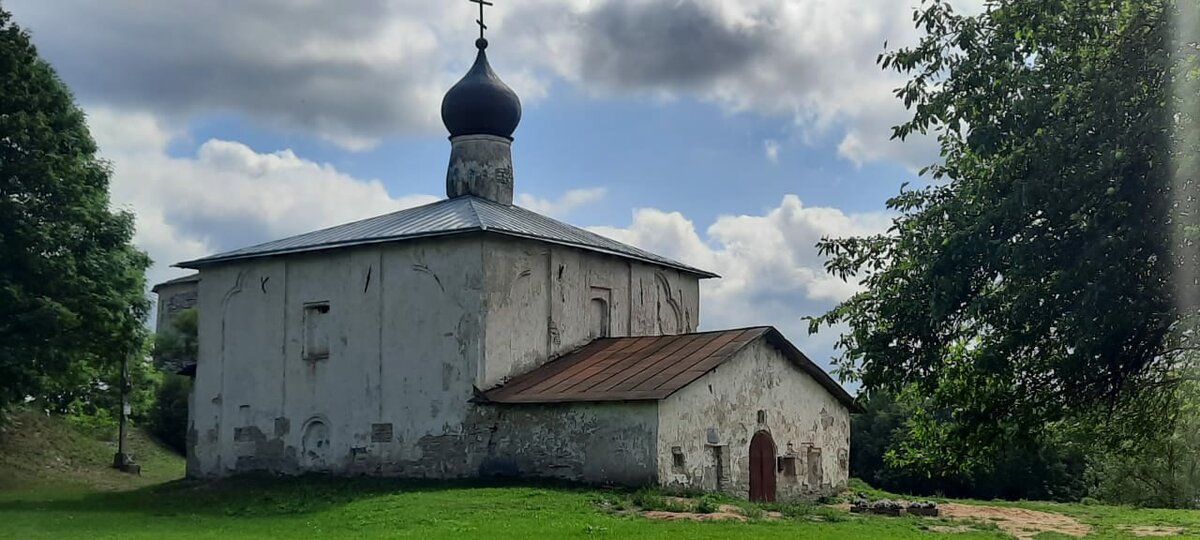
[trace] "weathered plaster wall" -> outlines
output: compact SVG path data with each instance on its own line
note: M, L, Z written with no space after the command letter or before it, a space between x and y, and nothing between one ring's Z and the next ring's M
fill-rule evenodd
M479 388L488 388L535 367L546 360L576 349L595 338L597 326L606 327L608 336L634 336L675 334L695 331L699 318L699 284L697 276L631 260L540 242L500 237L486 237L484 243L487 318L485 336L485 364L480 373ZM594 300L601 300L606 307L605 321L598 323Z
M626 403L584 403L506 406L481 406L472 423L487 430L487 440L476 440L471 443L472 462L483 476L514 476L551 478L601 484L643 485L655 482L657 473L656 434L658 418L656 402L630 402Z
M185 282L157 286L157 311L155 331L160 332L166 329L178 314L185 310L196 306L198 295L198 282Z
M845 486L848 479L849 413L845 406L761 337L743 349L737 356L660 403L658 441L658 478L664 486L724 491L745 498L749 491L749 448L752 436L760 430L770 433L776 445L776 456L794 456L795 476L777 472L777 494L782 500L830 493ZM710 429L715 430L722 459L719 479L715 447L707 443ZM679 447L685 461L682 467L674 466L672 447ZM810 482L809 467L820 463L820 482ZM809 461L810 448L820 449L820 459ZM764 411L764 422L759 422L758 411Z
M343 474L380 468L386 463L391 473L417 476L444 475L435 441L440 437L462 436L481 354L483 283L481 239L476 236L355 248L325 253L246 261L202 269L199 360L194 389L188 475L209 477L262 468L276 471L323 470ZM328 356L323 359L305 358L305 312L313 303L327 303Z
M595 482L638 483L656 477L656 404L535 406L503 409L469 404L476 387L485 388L590 341L596 326L592 299L603 298L611 335L648 335L694 331L698 315L698 285L696 277L618 258L535 242L481 235L460 236L229 263L202 269L199 361L192 399L188 471L191 476L212 477L253 470L461 478L508 467L521 473ZM329 308L322 318L329 354L314 358L308 348L306 313L322 305Z

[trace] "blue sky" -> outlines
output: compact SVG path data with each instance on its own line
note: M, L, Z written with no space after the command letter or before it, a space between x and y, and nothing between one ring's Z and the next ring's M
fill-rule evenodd
M575 188L604 187L608 191L604 199L571 212L572 222L580 225L617 224L629 220L631 209L645 206L681 212L699 223L709 223L722 214L758 213L778 205L782 194L797 193L807 204L836 207L852 213L882 210L886 198L896 194L902 182L918 180L902 163L883 161L856 164L837 154L841 133L835 128L809 142L796 139L791 120L747 112L729 113L712 104L686 98L663 102L646 99L588 98L564 88L561 95L526 106L515 140L514 153L518 191L553 198ZM290 133L263 127L233 115L213 114L194 118L188 125L189 140L178 140L169 148L172 156L193 156L201 143L212 138L237 140L262 153L288 148L310 160L329 163L355 177L381 179L391 193L442 193L449 147L444 134L384 138L376 148L354 152L302 133ZM767 144L778 145L774 160L767 155Z
M889 128L907 115L890 93L903 79L874 65L884 42L912 42L911 5L895 0L525 0L499 3L489 15L490 62L523 99L524 113L513 144L517 203L723 275L703 286L702 325L707 328L773 323L822 364L833 354L834 331L808 337L802 320L849 296L857 287L825 276L813 244L823 236L880 232L889 222L883 203L935 155L930 141L889 142ZM138 243L157 261L149 276L155 282L182 274L168 264L442 198L449 145L437 115L440 97L474 60L474 5L464 0L433 2L410 0L327 3L286 0L235 3L7 0L4 4L33 35L35 43L77 95L104 155L114 163L113 203L138 214Z

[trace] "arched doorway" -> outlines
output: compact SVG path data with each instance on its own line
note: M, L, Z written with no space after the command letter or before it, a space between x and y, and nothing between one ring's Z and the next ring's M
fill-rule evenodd
M753 436L750 446L750 481L749 496L752 501L770 502L776 499L776 470L775 445L769 433L765 431L759 431Z

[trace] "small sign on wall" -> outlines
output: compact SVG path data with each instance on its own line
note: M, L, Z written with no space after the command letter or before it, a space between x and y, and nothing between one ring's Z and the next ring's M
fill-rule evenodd
M372 424L371 435L371 443L384 443L391 442L393 438L393 423L377 423Z

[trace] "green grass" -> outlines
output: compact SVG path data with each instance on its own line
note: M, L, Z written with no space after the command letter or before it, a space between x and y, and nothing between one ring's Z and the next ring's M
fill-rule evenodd
M153 485L180 478L184 475L184 460L179 456L139 430L131 428L126 449L142 467L142 476L134 476L111 469L111 464L117 448L115 429L105 433L88 433L84 430L74 428L61 418L48 416L34 411L25 411L14 415L9 423L0 428L0 494L26 489L78 491L82 489L103 491Z
M106 443L72 432L57 420L42 417L23 424L38 430L15 443L10 431L0 435L0 450L10 452L0 463L0 503L0 538L40 539L103 538L139 539L218 538L464 538L712 538L900 539L915 538L975 539L1007 537L993 525L982 524L970 532L943 533L927 530L930 525L955 525L948 520L854 515L822 505L757 505L712 494L695 498L693 504L706 510L733 503L753 518L748 522L659 521L641 517L635 510L643 506L673 507L674 503L657 490L606 490L557 485L502 485L420 482L378 479L290 478L254 477L207 483L181 480L182 460L158 448L147 438L137 435L145 474L139 478L107 470L112 448ZM1097 505L1038 503L994 503L1066 513L1096 527L1094 537L1131 538L1117 525L1154 524L1181 526L1200 533L1200 511L1141 510ZM765 511L782 512L783 519L765 519ZM45 448L47 439L57 448Z
M324 538L459 538L468 535L481 538L762 538L918 538L939 536L922 530L920 520L907 518L857 517L836 523L805 520L753 521L748 523L657 521L631 514L605 511L596 503L605 493L594 490L557 486L495 486L456 484L427 484L368 479L346 480L319 478L276 479L250 478L209 484L180 481L126 492L90 492L69 496L59 491L45 496L36 492L0 494L0 537L29 539L50 538L130 538L134 539L319 537ZM955 538L1003 538L995 532L957 534Z

